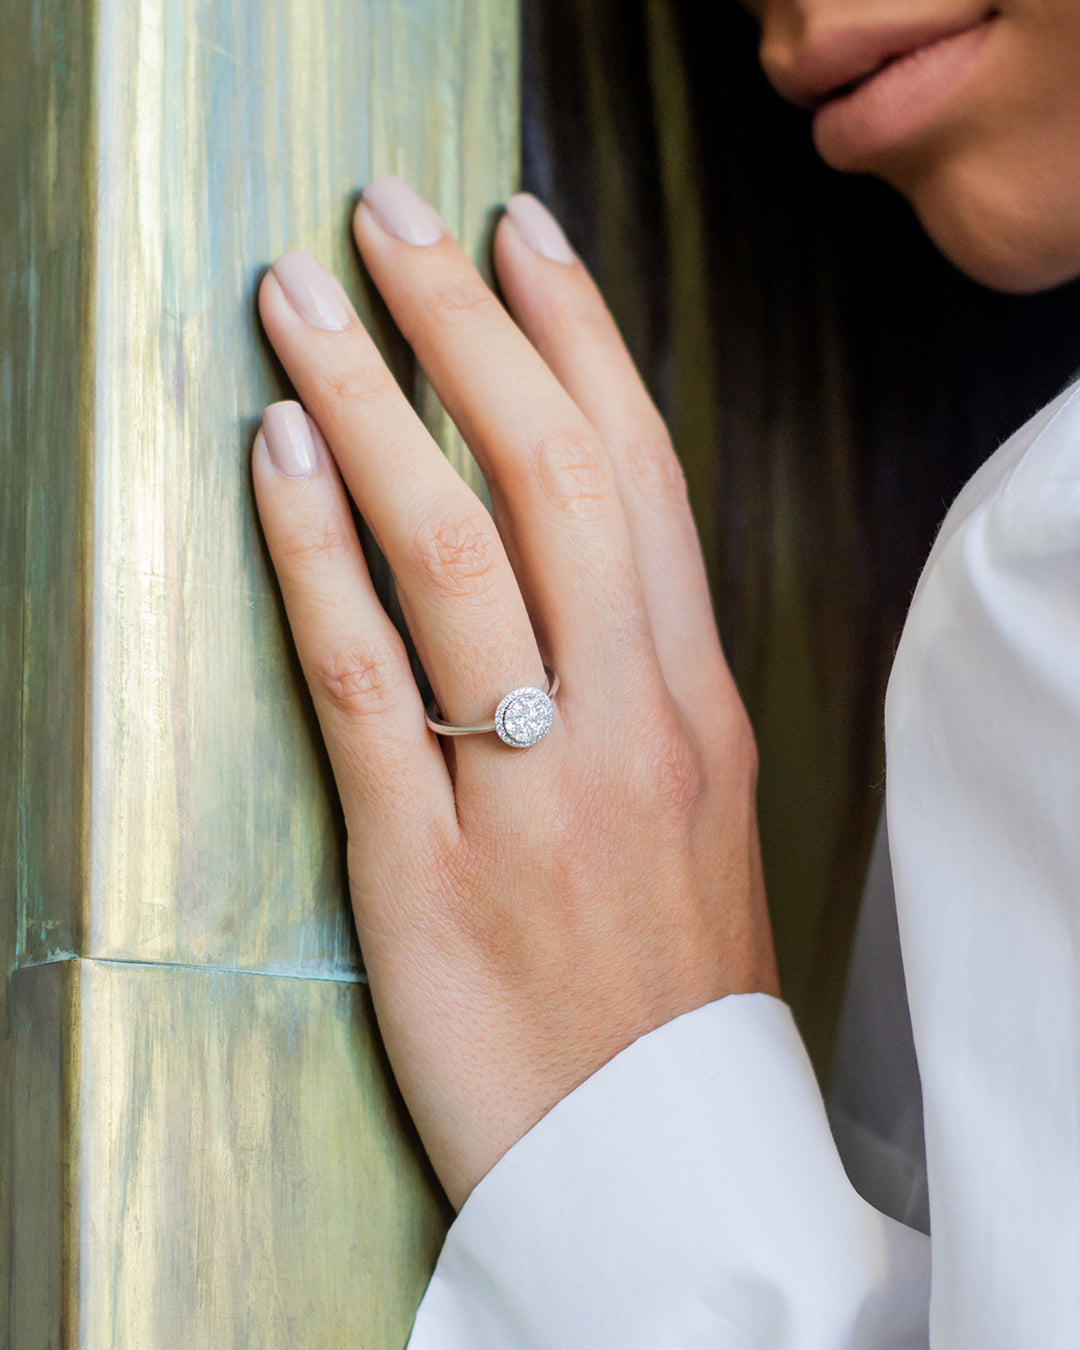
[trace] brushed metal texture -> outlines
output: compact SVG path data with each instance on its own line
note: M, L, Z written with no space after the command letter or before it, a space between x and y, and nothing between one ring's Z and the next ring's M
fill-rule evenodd
M0 1307L31 1309L30 1323L0 1315L0 1345L57 1345L399 1345L448 1216L383 1078L347 900L340 815L255 516L247 459L263 405L290 393L258 326L254 295L263 270L285 249L304 246L338 273L453 462L475 484L476 470L361 274L348 229L363 183L386 171L406 175L482 261L493 211L516 185L518 169L518 15L512 0L10 0L0 50L0 457L0 1111ZM153 1173L156 1147L176 1165Z
M476 251L491 208L513 187L516 114L514 17L506 0L382 0L264 5L126 0L102 5L98 36L97 126L100 145L95 291L93 685L89 732L95 755L89 806L88 952L100 956L354 978L359 968L350 914L343 904L342 839L329 776L306 706L254 515L247 463L260 408L286 391L256 327L253 296L264 266L290 247L305 247L334 269L385 338L387 327L360 276L348 223L358 187L381 172L401 172L436 203L451 227ZM413 375L398 346L388 343L406 381ZM464 466L461 443L444 436L448 451Z
M272 1350L402 1347L437 1250L448 1214L406 1123L377 1038L368 990L356 983L75 958L18 970L12 982L18 1093L28 1109L17 1114L11 1346L23 1350L62 1346L115 1347L257 1346Z

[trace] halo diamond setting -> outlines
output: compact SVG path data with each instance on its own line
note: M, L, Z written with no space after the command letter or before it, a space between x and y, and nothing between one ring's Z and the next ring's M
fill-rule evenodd
M503 743L516 748L525 748L537 744L552 727L554 706L551 697L542 690L534 687L521 687L508 692L500 702L495 713L495 729Z

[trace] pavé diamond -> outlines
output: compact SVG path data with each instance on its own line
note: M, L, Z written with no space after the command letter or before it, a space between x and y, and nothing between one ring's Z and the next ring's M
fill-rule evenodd
M550 729L553 721L553 703L550 697L540 689L528 687L513 690L502 699L495 712L495 730L505 743L516 748L524 748L534 745L542 739Z

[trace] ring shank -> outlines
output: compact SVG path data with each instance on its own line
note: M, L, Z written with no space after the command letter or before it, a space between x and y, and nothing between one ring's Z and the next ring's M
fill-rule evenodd
M494 719L484 724L468 725L451 724L443 719L436 704L433 700L425 710L425 719L428 727L437 734L447 736L458 736L489 733L497 731ZM553 700L559 688L559 676L545 665L545 672L547 676L547 687L542 691L548 698Z

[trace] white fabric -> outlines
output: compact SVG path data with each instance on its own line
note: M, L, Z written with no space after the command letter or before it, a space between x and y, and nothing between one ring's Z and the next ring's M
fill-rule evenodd
M924 1105L931 1239L886 1217L858 1197L842 1169L802 1047L784 1006L762 994L729 998L675 1020L635 1043L564 1100L502 1159L473 1193L452 1228L415 1324L410 1350L639 1350L887 1350L930 1345L936 1350L1055 1350L1080 1346L1080 1102L1078 1096L1080 926L1080 393L1074 387L1041 412L979 471L949 513L917 590L894 667L887 704L888 822L899 926Z
M905 985L885 819L882 815L872 852L852 946L847 984L838 1027L827 1102L828 1119L842 1161L855 1189L881 1211L928 1234L929 1208L921 1089Z

